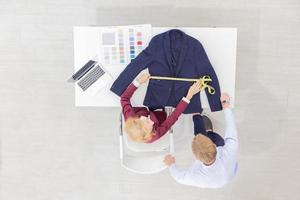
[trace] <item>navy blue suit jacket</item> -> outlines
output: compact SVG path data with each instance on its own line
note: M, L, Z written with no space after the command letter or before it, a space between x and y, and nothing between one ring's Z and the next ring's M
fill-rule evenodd
M144 69L148 68L150 75L157 76L165 76L185 78L198 78L208 74L212 79L211 86L215 88L216 91L214 95L209 94L207 90L206 93L209 103L211 111L218 111L222 109L220 99L220 89L217 76L209 60L203 47L199 41L179 30L173 29L153 37L147 48L140 53L123 71L115 81L111 87L111 91L120 96L139 73ZM186 94L192 82L161 80L154 80L150 79L146 94L144 101L144 105L153 108L160 108L166 106L170 106L175 107ZM202 109L199 95L195 94L184 113L189 113L202 112Z

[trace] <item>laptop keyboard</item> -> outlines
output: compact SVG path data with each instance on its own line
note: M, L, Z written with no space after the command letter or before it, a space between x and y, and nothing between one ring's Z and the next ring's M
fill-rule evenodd
M78 86L84 91L86 90L95 82L102 76L105 74L105 71L98 65L95 67L87 73L85 77L84 77L78 82Z
M76 81L78 80L86 74L89 70L93 68L96 63L96 61L91 60L89 61L78 71L72 76L73 80Z

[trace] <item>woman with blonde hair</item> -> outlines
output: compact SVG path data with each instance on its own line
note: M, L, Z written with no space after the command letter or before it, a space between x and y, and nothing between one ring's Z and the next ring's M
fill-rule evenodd
M149 143L153 142L157 140L165 134L178 119L180 115L184 112L190 101L194 95L200 92L201 88L201 82L199 81L195 82L189 89L187 95L181 99L173 112L168 116L162 107L163 111L160 111L152 109L148 109L145 107L132 107L130 100L132 96L139 86L140 85L145 83L149 80L150 76L149 74L142 74L138 80L133 81L123 93L120 100L122 108L122 112L124 116L125 120L125 131L130 139L137 142L144 143Z

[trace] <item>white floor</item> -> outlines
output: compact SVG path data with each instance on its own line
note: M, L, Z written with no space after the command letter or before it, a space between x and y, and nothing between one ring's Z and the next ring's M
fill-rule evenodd
M300 55L300 0L228 0L195 1L179 0L126 1L76 0L0 0L0 122L1 144L1 200L24 200L129 199L133 200L152 199L192 200L201 199L217 200L242 199L276 200L283 199L296 200L300 199L300 146L299 115ZM236 106L235 110L238 126L240 142L240 151L239 156L240 170L236 178L223 189L214 190L200 189L182 186L173 181L167 171L151 176L136 175L120 168L118 156L118 108L75 108L74 103L74 87L65 82L73 71L73 57L72 26L77 25L113 25L150 23L156 26L199 26L238 27L238 42L236 88ZM187 164L193 159L188 146L186 150L182 149L177 156L178 163ZM218 114L216 118L220 122L223 116Z

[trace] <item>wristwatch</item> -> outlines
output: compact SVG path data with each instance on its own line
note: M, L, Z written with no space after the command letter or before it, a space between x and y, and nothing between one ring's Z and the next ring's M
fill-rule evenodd
M228 100L224 100L223 99L222 104L230 103L230 101Z

